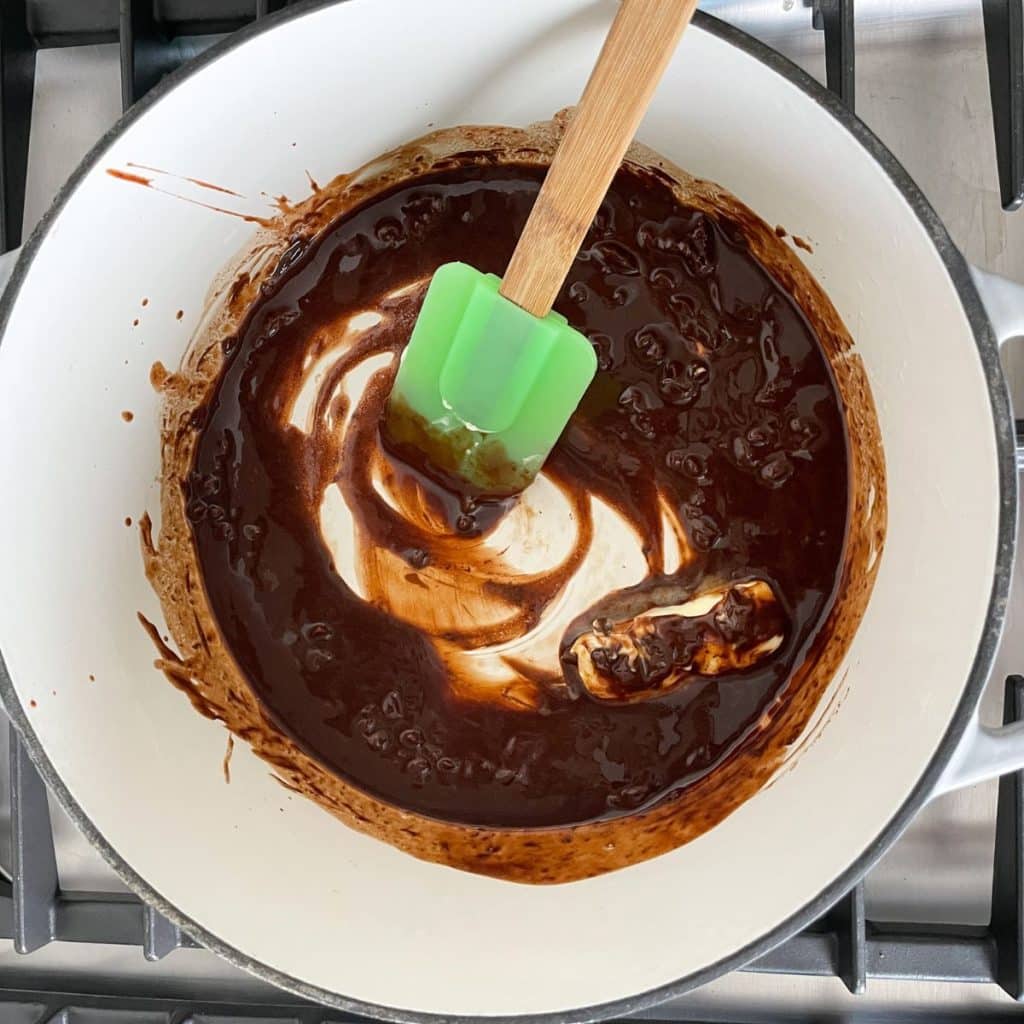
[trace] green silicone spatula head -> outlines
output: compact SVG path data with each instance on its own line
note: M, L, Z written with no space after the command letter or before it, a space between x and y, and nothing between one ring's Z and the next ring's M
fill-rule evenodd
M623 0L580 103L552 163L503 281L460 263L446 264L435 273L399 369L388 409L386 428L390 441L418 450L433 468L459 480L467 490L483 495L508 495L524 489L538 473L596 372L596 357L588 340L551 307L696 4L696 0Z
M392 441L419 449L436 468L463 481L481 494L506 495L522 490L536 476L596 372L597 360L589 340L569 326L565 318L554 311L539 319L500 294L500 280L459 262L441 266L431 282L411 338L403 356L391 398L387 427Z

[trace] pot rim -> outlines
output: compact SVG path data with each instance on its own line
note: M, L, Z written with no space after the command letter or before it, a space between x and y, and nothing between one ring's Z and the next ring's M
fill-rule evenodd
M74 823L132 891L145 902L207 948L265 982L316 1003L358 1015L411 1024L450 1024L455 1021L507 1024L528 1020L540 1024L573 1024L632 1015L686 993L758 958L823 915L873 866L932 795L941 774L965 732L989 675L1001 634L1013 566L1017 515L1017 484L1014 427L995 336L965 260L932 207L897 158L841 100L787 58L742 31L702 11L695 12L693 25L760 61L786 79L843 126L878 163L911 208L940 256L963 308L977 346L992 409L998 467L999 506L994 577L980 641L964 690L944 737L906 800L872 842L823 890L778 925L722 959L677 980L636 995L571 1010L512 1016L452 1015L416 1011L349 998L311 984L268 965L226 943L161 896L121 856L94 825L62 781L29 722L0 652L0 699L37 769ZM64 206L115 140L145 112L191 75L264 32L322 7L348 0L304 0L238 30L159 82L101 137L65 183L25 244L0 304L0 345L22 284L36 254Z

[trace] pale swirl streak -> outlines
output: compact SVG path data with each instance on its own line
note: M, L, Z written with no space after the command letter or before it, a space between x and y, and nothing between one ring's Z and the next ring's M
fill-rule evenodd
M572 486L546 470L489 532L475 539L454 535L419 479L399 471L378 445L377 427L396 369L395 317L408 317L410 304L394 298L335 327L332 338L319 338L306 361L306 374L291 412L291 422L307 435L311 475L320 488L320 528L341 580L364 600L421 631L430 640L448 668L452 690L464 698L501 702L513 709L537 710L552 695L566 690L558 657L563 633L580 614L610 594L639 584L650 574L652 553L657 573L674 572L693 558L685 532L667 501L661 502L663 535L656 551L645 556L640 534L623 515L598 498L574 492ZM430 552L423 565L410 552Z

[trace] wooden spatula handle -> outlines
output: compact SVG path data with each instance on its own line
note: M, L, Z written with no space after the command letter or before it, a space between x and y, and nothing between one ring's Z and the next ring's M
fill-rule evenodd
M581 100L555 156L503 280L501 294L536 316L543 317L550 311L587 232L649 104L660 79L697 4L697 0L623 0Z

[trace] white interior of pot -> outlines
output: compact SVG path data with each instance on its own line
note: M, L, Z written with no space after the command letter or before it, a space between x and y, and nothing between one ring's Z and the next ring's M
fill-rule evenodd
M511 1014L579 1007L643 992L715 963L778 924L828 884L872 841L910 792L946 729L975 654L993 575L997 482L991 411L972 335L940 259L901 195L855 141L799 90L738 50L698 29L689 31L643 126L640 138L689 170L724 184L771 223L812 240L814 255L802 255L845 319L870 374L885 443L890 501L888 540L873 598L848 659L848 694L841 709L790 771L703 838L665 857L596 880L553 888L525 888L424 864L351 831L302 798L290 796L240 743L228 786L220 773L226 738L153 670L154 649L135 620L138 609L159 623L159 610L142 572L137 534L123 520L158 508L158 399L147 378L154 359L177 364L214 275L253 233L253 225L117 180L104 171L133 161L218 183L252 198L247 202L207 192L199 198L257 213L267 209L260 193L304 195L307 171L322 181L432 127L474 122L522 124L548 117L577 98L616 5L612 0L504 0L482 17L462 0L355 0L293 20L232 50L184 82L134 123L95 164L52 225L24 281L0 347L0 648L29 722L72 796L114 850L171 905L238 951L296 979L372 1003L443 1013Z

